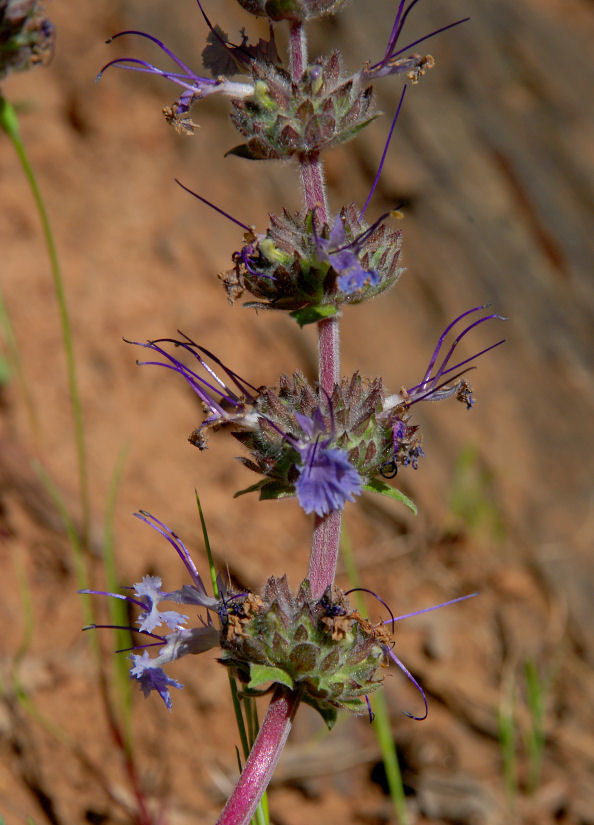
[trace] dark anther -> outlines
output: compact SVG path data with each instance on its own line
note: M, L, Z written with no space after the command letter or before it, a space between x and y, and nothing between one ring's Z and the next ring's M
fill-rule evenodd
M380 473L384 478L389 479L394 478L398 472L398 468L396 463L393 459L383 463L380 468Z

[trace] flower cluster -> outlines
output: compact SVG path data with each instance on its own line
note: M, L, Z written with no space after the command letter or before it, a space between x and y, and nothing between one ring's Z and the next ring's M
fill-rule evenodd
M277 387L256 387L240 377L209 351L191 340L158 339L140 345L156 353L162 360L138 362L144 365L163 366L183 376L201 400L207 412L206 420L189 437L200 449L205 449L208 430L230 424L234 436L250 451L250 457L239 458L247 468L263 475L264 479L241 492L259 491L262 500L296 495L304 511L322 516L334 510L340 510L365 488L378 490L371 482L378 476L393 478L401 466L417 468L419 458L423 456L419 427L411 421L410 408L420 401L455 397L470 409L474 402L470 385L463 376L472 361L502 343L503 339L463 360L452 363L457 346L466 335L478 325L501 316L489 312L465 326L448 346L444 342L455 326L467 316L481 311L485 307L475 307L454 320L442 333L421 382L394 394L385 394L382 379L365 380L357 373L340 381L328 396L309 383L301 373L281 377ZM201 369L192 369L165 348L168 343L192 356Z
M244 246L233 255L234 268L221 277L229 298L232 303L247 291L258 299L244 305L258 309L289 310L301 325L335 314L343 303L355 304L376 296L393 286L404 270L398 266L401 246L401 231L387 228L385 222L388 212L369 226L352 203L343 208L330 225L325 222L318 226L315 209L305 215L284 213L280 216L271 215L271 225L265 234L257 235L251 230L246 232Z
M164 591L160 577L146 576L132 587L133 595L84 589L80 593L120 599L141 610L134 625L124 629L152 640L133 646L131 656L130 674L147 697L155 690L170 710L172 706L170 688L182 689L183 685L165 673L164 667L185 656L221 647L220 662L232 670L243 686L244 695L260 695L270 685L281 684L298 692L303 701L316 709L331 728L340 709L359 714L369 712L368 696L382 685L384 667L390 660L399 666L420 692L425 706L423 719L427 712L427 701L422 689L393 651L394 644L386 627L408 616L395 617L382 599L376 596L392 618L373 624L349 605L348 594L335 587L326 589L321 598L313 599L308 579L302 582L296 594L291 593L285 578L269 578L261 596L248 590L235 590L217 578L217 596L209 596L189 552L179 537L148 512L139 512L137 516L164 536L176 551L192 581L173 591ZM198 626L186 627L190 617L174 610L159 610L162 601L206 609L206 618L198 618ZM158 654L152 658L148 649L158 647ZM155 633L158 627L165 627L169 632ZM87 629L109 626L92 624Z
M166 119L179 131L192 135L196 125L191 119L190 110L195 103L215 93L230 98L234 111L231 119L248 142L231 150L235 155L255 159L318 155L321 149L347 141L374 119L371 82L393 74L402 74L414 84L435 64L432 56L415 54L401 56L411 48L469 19L457 20L402 47L399 41L405 22L416 0L406 8L404 0L399 3L394 24L383 55L379 61L368 60L360 71L347 77L342 70L338 52L314 62L306 67L300 79L296 83L280 62L272 31L269 39L250 46L245 35L237 45L231 42L225 32L211 23L199 0L196 2L209 29L208 44L202 54L204 68L211 76L196 73L159 39L145 32L128 30L117 33L108 42L126 35L135 35L152 41L176 66L171 70L162 69L149 61L134 57L117 58L105 64L97 79L111 66L161 76L184 89L179 99L163 110ZM250 13L275 21L285 20L300 22L321 15L335 13L345 0L239 0ZM239 72L245 77L241 83L230 79Z
M46 63L52 58L55 36L55 30L50 20L45 17L40 3L36 0L0 0L0 80L13 71L24 71L36 65Z

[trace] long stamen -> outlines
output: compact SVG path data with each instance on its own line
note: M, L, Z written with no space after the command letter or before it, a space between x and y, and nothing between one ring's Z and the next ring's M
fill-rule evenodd
M126 30L113 35L107 42L108 44L122 36L129 35L134 35L145 38L154 43L178 65L182 69L186 72L189 77L196 77L196 76L190 67L189 67L169 49L165 45L161 40L145 32L134 30ZM206 81L209 82L217 82L215 81Z
M506 339L502 339L497 342L485 348L477 353L447 369L442 371L440 378L455 370L476 359L482 355L500 345L506 341ZM411 394L416 390L422 387L424 388L428 385L435 381L437 376L433 376L412 387L407 389L407 393Z
M157 74L173 81L181 85L190 90L196 91L196 85L187 83L188 77L185 73L169 72L158 68L148 61L136 58L123 57L114 59L105 64L95 78L96 82L100 80L107 68L115 65L131 63L138 64L134 66L122 65L122 67L129 70ZM203 79L206 83L211 84L217 82L207 79Z
M242 394L247 396L252 402L256 398L250 398L250 394L246 391L247 386L257 394L258 396L259 392L258 388L251 384L225 365L217 356L205 348L197 344L181 330L177 330L186 340L191 347L199 350L221 367L224 371L235 384ZM183 345L183 342L176 342L180 345Z
M134 645L128 648L121 648L114 651L116 654L121 653L128 652L136 650L142 650L153 647L161 647L164 643L160 641L158 642L148 643L144 644ZM166 642L166 638L164 641Z
M359 217L362 218L367 208L377 186L382 170L389 146L401 109L407 87L404 85L398 105L388 136L376 175L371 188Z
M365 592L375 597L387 610L390 613L391 619L384 622L382 624L392 623L392 632L394 629L394 623L396 620L394 616L392 611L385 601L377 594L375 592L366 588L358 587L345 592L345 596L347 596L353 592Z
M149 605L141 601L127 595L103 591L87 589L81 589L77 593L87 595L102 595L126 601L137 606L146 611L149 611Z
M392 659L403 672L419 692L423 700L425 710L423 716L417 716L407 711L403 711L403 714L409 718L418 721L422 721L428 717L428 702L425 692L421 686L402 662L394 653L390 647L386 645L384 648L385 653Z
M459 334L455 339L441 365L437 370L433 380L436 381L443 375L443 372L459 342L476 326L492 319L507 320L506 318L497 314L491 314L480 319L472 323Z
M410 618L419 615L434 611L443 607L447 606L478 596L478 591L461 597L459 597L431 607L419 610L406 614L397 616L392 620L387 620L383 622L384 625Z
M183 189L190 194L223 216L248 232L252 231L250 227L232 216L219 207L215 205L183 184L179 179L175 178L175 182Z
M397 28L393 43L392 48L389 53L391 57L393 49L397 42L399 37L402 32L404 25L409 14L419 0L411 0L411 2L404 13L401 19Z
M221 405L206 392L203 387L206 387L230 403L235 403L232 398L227 398L223 393L200 376L195 373L157 346L151 347L171 361L171 365L161 362L142 361L138 360L137 363L140 366L161 366L176 372L186 379L200 398L206 405L220 416L225 418L225 411ZM129 342L142 346L151 348L149 344L142 344L138 342Z
M400 0L399 6L390 36L386 47L385 54L386 56L390 55L395 46L401 29L400 24L402 14L405 3L405 0Z
M485 309L488 305L482 305L468 310L453 320L445 329L439 339L436 347L434 351L423 379L418 386L424 385L428 380L438 356L446 336L453 327L463 318L472 313Z
M442 27L419 39L408 44L391 55L391 59L394 58L413 47L435 36L461 24L467 22L472 18L466 17Z
M393 210L383 213L374 223L361 233L352 241L342 246L332 250L332 254L336 254L352 247L359 246L366 241L369 236L376 230L378 226L382 224L385 219L391 215Z
M374 719L375 719L375 715L372 710L369 698L367 694L365 694L364 697L367 705L369 717L370 724L373 723Z
M106 624L90 624L82 628L83 631L94 629L116 629L134 632L160 640L157 644L161 645L167 641L165 637L150 632L145 630L141 630L132 626L125 626Z
M148 511L141 510L133 515L150 526L165 538L175 550L184 564L196 586L204 592L204 585L196 567L190 556L189 552L179 537L170 530Z

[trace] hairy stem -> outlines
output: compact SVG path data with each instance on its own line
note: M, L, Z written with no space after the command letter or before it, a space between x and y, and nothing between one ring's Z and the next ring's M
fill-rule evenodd
M277 688L238 782L223 811L217 821L217 825L248 825L269 782L283 749L292 725L292 719L298 703L298 696L284 688Z
M342 515L341 511L334 511L323 517L316 517L312 540L312 546L308 574L314 597L319 597L334 580L340 537ZM337 316L318 322L319 372L319 384L322 391L331 396L335 383L339 380L340 361L339 340L339 324ZM317 218L321 223L329 221L329 212L325 184L323 165L318 154L300 157L300 170L306 210L315 209ZM290 31L292 81L298 81L306 65L306 43L302 26L296 23Z
M274 695L241 776L216 825L247 825L268 785L289 733L293 717L299 702L299 696L279 687ZM341 511L335 511L322 518L316 517L308 574L314 598L319 597L334 580L341 528ZM332 318L318 322L319 353L319 382L321 389L330 395L339 376L339 338L338 319ZM323 168L318 153L299 158L300 171L306 211L316 208L316 217L321 222L327 222L329 214ZM307 62L307 43L303 24L296 23L291 26L289 40L291 77L295 83L301 78Z

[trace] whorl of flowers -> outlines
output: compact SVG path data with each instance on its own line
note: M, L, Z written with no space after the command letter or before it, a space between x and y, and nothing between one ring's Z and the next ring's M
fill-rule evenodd
M384 214L369 227L353 203L343 208L330 225L317 221L315 209L304 215L292 215L286 211L280 216L271 215L271 225L265 234L257 235L251 230L246 233L244 246L233 257L235 266L222 279L230 301L234 302L247 291L258 300L246 302L245 306L261 309L289 310L302 326L336 313L343 303L355 304L379 295L395 284L404 270L398 266L401 246L401 231L388 228L384 222L388 215Z
M370 713L367 696L381 686L387 662L396 663L422 695L424 709L422 718L428 713L425 692L395 654L387 625L393 630L396 621L446 605L441 605L396 618L381 598L372 594L389 611L390 619L373 624L350 606L347 593L335 587L327 589L320 599L313 599L308 579L302 582L296 594L291 593L285 577L269 577L261 596L246 589L236 590L217 577L217 596L210 596L188 550L178 535L150 513L142 511L135 515L162 535L176 551L190 578L190 583L171 591L162 590L162 580L157 576L146 576L130 588L132 595L85 589L81 594L106 596L122 600L140 611L134 625L119 628L148 640L123 651L130 653L130 678L135 680L146 697L154 691L160 695L168 709L172 708L171 688L181 689L183 685L168 675L164 668L186 655L221 648L219 662L231 669L242 685L244 695L260 695L278 683L298 692L302 700L316 709L331 728L340 709L359 714ZM162 602L184 605L188 611L198 608L207 612L193 620L185 613L159 609ZM111 625L92 625L85 629L105 628ZM149 655L157 647L157 656Z
M470 385L463 376L471 362L503 341L498 342L463 360L453 363L453 355L462 339L479 324L502 317L489 312L465 327L447 347L445 340L454 327L468 315L481 311L484 307L475 307L454 320L441 335L422 380L408 389L404 387L397 394L385 394L382 379L364 380L358 373L337 383L329 396L310 384L300 372L281 377L276 387L256 387L241 377L208 350L190 340L160 339L140 345L156 353L160 360L138 362L144 365L160 365L182 375L201 400L208 416L189 438L200 450L205 448L208 431L228 424L236 437L248 450L251 456L238 458L244 465L265 478L241 492L259 492L261 500L296 495L304 511L321 516L342 508L365 488L384 493L388 492L378 477L393 478L402 466L416 469L423 454L419 426L411 421L410 407L422 400L440 400L455 397L470 409L474 402ZM165 347L170 344L193 357L201 370L192 369Z

